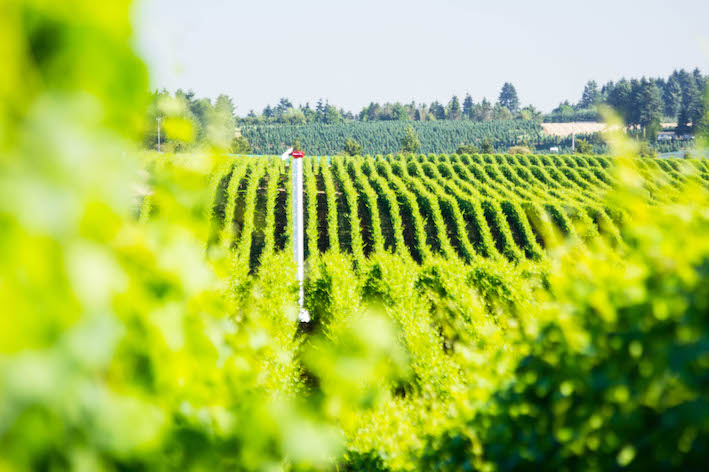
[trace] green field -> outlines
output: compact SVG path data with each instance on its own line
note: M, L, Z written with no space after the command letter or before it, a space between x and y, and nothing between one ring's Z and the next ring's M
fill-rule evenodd
M363 146L363 153L374 155L400 152L401 146L400 139L407 127L412 126L421 141L421 153L454 153L462 143L480 147L487 139L500 151L506 151L509 147L519 145L535 146L540 150L547 150L551 147L559 147L570 152L571 146L571 138L558 138L547 134L539 123L522 120L478 122L464 121L415 122L388 121L384 122L359 122L335 124L325 124L315 123L304 125L251 125L243 126L240 131L250 144L254 154L279 154L298 138L301 146L311 154L322 156L339 154L343 149L346 139L351 138Z

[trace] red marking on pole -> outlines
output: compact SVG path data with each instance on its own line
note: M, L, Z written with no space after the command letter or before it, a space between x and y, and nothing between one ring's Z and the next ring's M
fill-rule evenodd
M290 155L294 158L302 158L305 156L304 152L300 151L295 151Z

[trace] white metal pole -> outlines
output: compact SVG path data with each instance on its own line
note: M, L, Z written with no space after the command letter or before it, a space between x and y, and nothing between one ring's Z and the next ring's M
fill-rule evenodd
M297 265L297 269L296 278L299 284L299 321L306 323L311 321L310 315L304 306L304 223L303 200L303 153L299 151L294 152L292 146L280 157L284 160L291 158L292 186L292 239L294 259Z
M297 208L297 191L298 187L297 180L295 158L291 158L290 167L291 165L292 181L292 211L293 255L294 261L298 261L298 247L297 243L298 239L298 224L297 217L298 213Z
M295 257L297 268L297 279L299 283L299 321L308 323L310 320L310 316L308 312L304 307L304 226L303 203L303 159L300 157L292 159L294 171L294 199L295 203L294 212L294 221L295 225L294 232L294 247L296 252Z

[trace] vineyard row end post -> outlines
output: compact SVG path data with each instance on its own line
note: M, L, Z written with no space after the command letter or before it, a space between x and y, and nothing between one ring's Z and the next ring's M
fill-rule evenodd
M302 151L296 151L291 148L282 157L286 160L290 155L291 159L292 176L293 230L293 241L294 259L297 265L297 269L296 278L299 284L299 311L298 318L300 322L307 323L311 320L309 312L304 308L304 229L303 194L303 159L305 155Z

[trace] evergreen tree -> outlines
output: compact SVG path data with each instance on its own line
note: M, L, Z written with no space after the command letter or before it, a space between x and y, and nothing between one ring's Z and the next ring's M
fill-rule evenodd
M292 102L287 98L281 98L278 105L276 107L275 112L277 117L279 117L284 114L289 110L293 108Z
M667 117L676 118L680 110L682 98L682 90L676 75L675 77L676 71L667 81L663 89L663 109L664 113Z
M317 119L317 115L316 111L312 109L309 103L306 103L305 106L301 107L301 110L305 118L307 123L315 122Z
M458 97L454 95L449 103L447 107L446 114L447 118L451 120L459 120L461 116L461 106Z
M578 106L582 109L590 108L598 104L601 98L597 83L593 79L585 85L581 100Z
M640 81L635 79L631 79L630 84L630 91L626 122L628 125L633 126L640 124L640 118L639 113L641 106L641 97L642 85Z
M409 119L414 119L415 115L416 112L418 108L416 103L414 102L416 101L412 101L409 105L405 105Z
M625 79L623 79L609 89L608 94L607 102L624 121L628 124L631 114L631 96L632 92L630 83Z
M221 149L231 149L234 138L236 126L235 107L231 98L222 94L216 99L214 107L213 115L208 126L208 136L210 143Z
M709 76L703 76L698 68L692 72L697 85L698 95L695 102L695 106L691 118L693 125L692 129L695 135L698 134L702 134L706 135L707 131L707 106L709 99Z
M474 116L474 103L472 97L467 93L463 103L462 114L464 118L472 120Z
M445 120L446 118L446 113L445 108L438 102L436 101L431 104L430 109L430 113L434 116L436 120Z
M692 74L696 84L699 90L703 90L706 82L706 77L703 76L698 68L695 68Z
M227 114L231 116L235 116L236 107L234 104L232 99L227 95L221 94L216 99L214 107L217 112L223 113Z
M480 105L479 112L478 116L476 117L476 121L488 121L492 120L493 114L493 108L491 103L484 97Z
M194 99L194 94L192 91L191 97L188 103L189 112L191 113L192 120L195 132L195 143L206 143L208 140L209 129L208 131L209 123L213 117L214 109L209 99L204 98L200 99Z
M394 119L393 116L393 105L390 103L386 103L382 106L380 114L379 115L379 120L384 121L391 121Z
M502 88L498 101L501 106L507 109L510 113L515 114L519 111L520 105L516 89L511 83L505 83Z
M677 129L679 133L688 133L690 130L690 124L700 123L702 119L703 97L697 85L694 75L689 73L684 70L680 70L678 78L682 92L682 97L679 115L678 116L678 125Z
M340 107L339 112L341 116L344 121L351 121L355 119L353 113L342 108L341 109Z
M331 104L326 104L324 108L324 115L322 121L327 124L338 123L342 121L342 117L340 113L335 106L329 105Z
M425 118L425 106L420 106L422 107L417 107L414 111L414 120L417 121L423 121Z
M643 129L648 141L654 141L659 130L662 117L663 102L660 90L654 82L643 79L640 84L638 96L638 117L637 122Z
M316 110L316 121L319 122L325 122L325 116L326 106L322 99L323 98L319 99L316 105L315 112Z
M609 81L609 82L602 86L600 94L601 94L601 102L606 103L607 103L610 92L612 91L615 85L613 81Z

